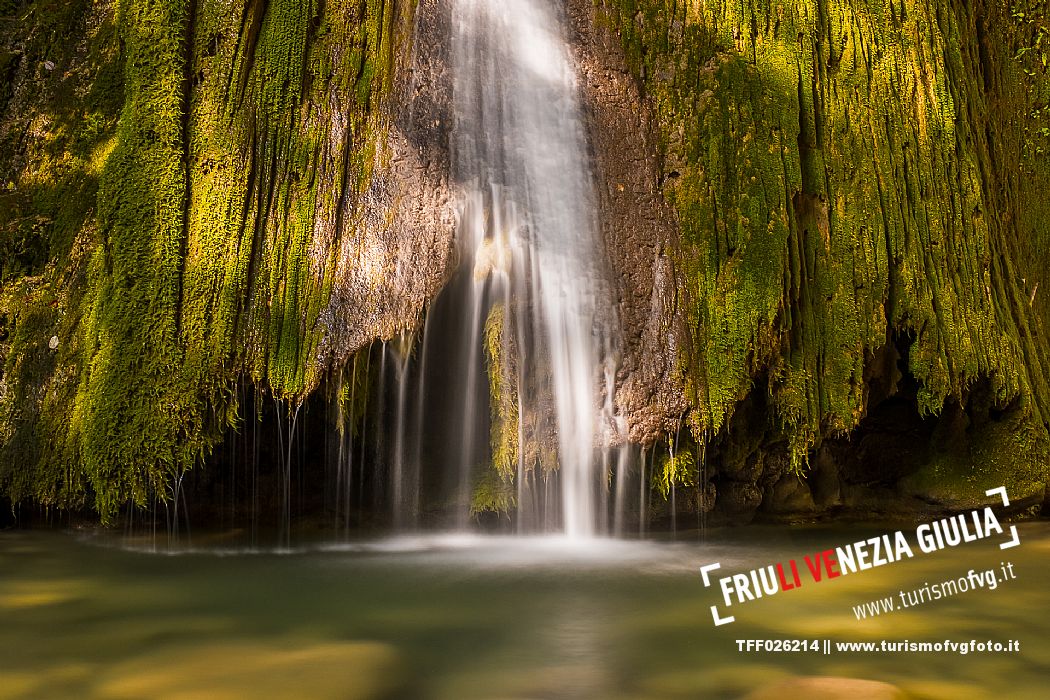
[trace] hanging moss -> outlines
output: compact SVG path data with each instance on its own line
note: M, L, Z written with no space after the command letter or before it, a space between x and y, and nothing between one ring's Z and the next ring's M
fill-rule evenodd
M698 483L698 471L695 457L691 451L683 450L676 453L669 452L665 455L658 468L653 470L652 479L652 485L664 499L668 498L673 489L684 487L696 487Z
M0 93L6 123L22 128L1 133L2 199L17 205L0 213L1 242L14 253L0 271L0 312L8 329L0 343L3 377L0 389L1 487L16 501L28 498L55 505L77 506L86 495L106 522L125 504L145 505L151 497L167 498L183 472L198 463L239 418L235 384L243 375L282 398L297 401L318 385L325 368L318 352L325 331L318 319L328 302L341 238L356 236L358 202L369 182L386 121L382 106L392 85L393 61L411 26L412 3L280 0L221 3L211 0L158 0L63 4L61 13L46 0L27 3L24 26L3 29L5 46L24 41L29 50L20 58L4 57L3 70L18 77L12 93ZM68 46L70 37L85 37L80 45Z
M470 514L473 518L485 512L507 515L516 507L516 498L513 483L508 481L492 470L483 470L480 475L471 495Z
M126 54L125 102L116 134L116 144L99 177L98 212L101 241L89 266L90 290L84 303L86 311L80 330L84 356L71 429L72 437L81 443L81 461L95 492L95 506L105 521L127 500L144 507L151 494L162 490L172 471L185 467L184 438L200 420L197 407L178 380L182 357L177 328L181 288L181 246L187 185L182 164L183 138L181 107L186 4L170 2L121 3L118 18Z
M1026 196L1050 184L1046 159L1020 147L1032 113L1031 92L1025 94L1011 34L1015 28L1001 6L956 2L729 2L681 3L658 0L602 0L603 19L620 37L629 65L640 80L652 109L664 167L663 194L677 209L682 239L677 262L694 338L688 364L698 435L718 433L760 376L768 377L771 406L789 441L796 470L805 468L808 451L825 435L850 432L867 412L866 360L894 334L911 335L910 370L921 384L918 400L922 414L938 413L948 397L960 398L982 376L990 379L1000 405L1020 398L1027 423L1045 444L1050 407L1046 342L1029 298L1037 279L1046 277L1046 223L1028 217Z
M19 22L0 24L0 53L12 47L15 52L4 55L0 108L5 116L0 126L0 364L0 490L6 491L14 502L31 498L44 505L79 505L84 499L87 476L80 459L74 418L78 380L85 365L80 324L85 304L86 281L91 252L99 243L95 200L102 169L114 146L117 119L123 103L123 57L117 49L116 19L88 2L51 3L33 2L18 7Z
M519 423L517 379L513 364L513 349L509 343L507 322L503 305L494 305L489 313L484 328L484 344L490 392L490 404L492 408L490 438L493 468L502 479L510 483L514 481L519 455Z

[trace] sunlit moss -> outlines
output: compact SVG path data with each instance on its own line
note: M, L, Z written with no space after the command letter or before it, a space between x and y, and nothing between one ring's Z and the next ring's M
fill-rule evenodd
M695 457L691 451L683 450L676 453L670 452L663 458L659 467L653 470L652 479L652 485L665 500L674 488L681 487L695 487L698 483L698 471Z
M492 409L490 441L493 467L504 480L512 481L515 475L519 452L519 424L518 391L516 380L508 354L510 348L506 338L507 331L504 306L495 304L489 312L484 328L484 343Z
M503 478L495 470L485 469L480 474L471 494L470 513L473 517L485 512L493 512L503 515L507 515L516 507L516 496L513 483Z
M25 33L28 65L55 64L28 79L40 81L40 99L27 105L28 141L0 143L0 168L24 163L0 196L0 229L25 231L17 269L0 269L0 311L6 331L0 341L0 437L3 443L0 488L14 499L69 506L91 503L107 521L119 508L173 496L173 484L239 422L236 383L244 376L292 404L317 387L326 369L318 355L325 330L319 319L331 293L339 239L357 234L357 202L369 183L388 115L381 109L392 85L394 55L405 48L412 7L383 2L237 2L149 0L113 3L28 4L25 25L0 31Z
M891 2L677 3L661 0L601 0L602 20L619 35L629 66L641 80L655 116L655 128L664 169L663 194L677 210L682 242L677 254L685 309L693 329L692 355L685 359L697 433L717 434L759 377L766 377L775 424L785 433L796 469L805 470L809 452L825 435L848 433L867 413L866 358L895 336L912 338L908 367L920 383L918 401L921 414L939 414L947 397L962 398L978 378L989 378L1000 406L1020 396L1025 420L1044 445L1050 409L1047 351L1032 293L1035 277L1045 280L1047 229L1013 198L1050 183L1045 163L1023 158L1019 137L1031 108L1012 58L1010 23L999 7L977 11L967 3L926 1L904 7ZM1030 239L1019 238L1018 218L1034 231ZM1002 81L982 74L1002 70Z

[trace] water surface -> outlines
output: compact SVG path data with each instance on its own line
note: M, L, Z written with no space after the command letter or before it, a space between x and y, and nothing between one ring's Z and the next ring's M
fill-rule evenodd
M700 582L698 566L718 560L731 573L844 544L891 528L747 528L708 534L707 542L593 542L584 546L567 540L435 536L313 546L280 553L226 549L199 538L191 549L169 554L136 550L151 543L83 533L0 532L0 698L108 698L269 697L466 699L477 698L595 698L610 699L739 698L762 686L795 675L828 674L887 681L923 698L1043 698L1050 669L1050 645L1046 633L1046 562L1050 547L1050 523L1021 525L1022 546L1004 551L986 540L780 594L733 609L738 622L714 628L709 609L719 596ZM736 639L800 638L839 641L1021 640L1021 653L990 654L750 653L737 651ZM1016 580L858 623L852 605L1012 561Z

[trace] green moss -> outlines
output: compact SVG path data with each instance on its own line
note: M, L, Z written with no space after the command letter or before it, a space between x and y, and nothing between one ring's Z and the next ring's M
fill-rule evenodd
M388 115L381 108L392 85L393 57L403 51L414 3L279 0L226 3L203 0L55 4L42 0L29 4L28 23L5 31L29 33L29 64L44 88L23 110L30 139L0 142L1 193L0 248L11 253L0 272L0 312L12 330L0 345L5 370L0 388L1 487L14 498L68 506L88 500L107 521L125 504L144 505L152 498L168 499L181 475L199 462L238 419L236 384L242 376L294 403L318 385L325 370L318 353L325 330L319 316L328 303L343 238L357 236L358 202L369 181ZM34 68L47 58L55 63L56 80ZM53 333L61 339L56 351L46 347ZM85 52L67 45L83 36ZM5 118L10 95L0 91Z
M484 346L490 392L490 404L492 408L490 439L493 466L499 477L511 484L515 477L519 452L519 417L517 380L511 360L507 355L512 350L507 337L507 325L503 305L494 305L489 313L484 326Z
M883 2L708 2L698 6L661 0L601 0L603 21L619 34L630 67L640 79L651 106L665 173L663 194L678 212L682 243L677 255L685 310L691 320L693 356L685 357L698 439L724 429L737 404L764 375L775 419L787 435L796 469L804 470L809 452L824 435L850 432L866 413L865 359L895 335L913 337L909 368L921 384L919 407L924 414L938 413L948 397L960 398L979 377L990 377L1000 404L1022 396L1027 424L1045 443L1050 404L1048 349L1030 299L1034 277L1046 277L1046 223L1031 218L1018 197L1032 187L1050 185L1045 166L1026 158L1017 144L1031 113L1031 98L1021 93L1004 8L927 0L906 4ZM1035 180L1020 182L1018 165Z
M495 470L482 470L471 496L470 513L473 517L485 512L492 512L503 515L509 514L516 506L516 497L513 484L504 479Z
M20 45L20 57L4 73L14 79L0 90L5 129L0 130L0 312L4 328L0 335L0 488L16 501L32 499L46 506L83 504L87 481L72 428L77 385L84 363L79 326L85 294L89 251L98 244L95 202L99 175L111 145L124 91L119 81L124 62L116 48L115 21L87 2L31 2L20 9L20 23L0 25L0 43Z
M698 483L698 470L696 460L692 452L688 450L682 450L676 453L670 451L663 459L660 465L652 472L652 485L664 499L667 499L674 488L687 487L695 487Z
M917 473L906 478L902 484L905 489L928 500L958 507L964 504L974 506L988 501L987 491L1004 485L1012 502L1030 498L1042 499L1050 476L1046 469L1050 455L1045 439L1022 414L1014 414L978 427L961 448L936 453L928 464Z
M186 435L200 419L191 397L178 380L182 357L177 326L180 302L181 245L187 185L182 161L183 139L181 104L184 53L182 47L186 4L169 2L121 4L119 20L126 53L126 98L116 135L117 143L101 173L97 207L102 241L90 270L92 291L85 303L89 310L81 330L86 358L74 413L73 432L80 436L82 465L95 490L95 506L105 522L128 500L144 507L153 493L162 491L172 472L188 467L183 448Z

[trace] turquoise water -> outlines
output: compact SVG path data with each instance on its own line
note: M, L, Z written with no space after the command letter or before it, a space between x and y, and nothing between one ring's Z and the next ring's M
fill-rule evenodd
M237 551L198 539L190 551L152 553L135 549L151 543L83 533L0 532L0 698L218 698L265 697L465 699L476 698L598 698L617 699L737 698L791 676L830 675L887 681L920 698L1040 698L1050 679L1050 644L1046 632L1046 564L1050 549L1050 523L1021 524L1021 546L1003 551L987 539L817 584L803 571L803 587L732 608L737 622L715 628L709 609L721 595L701 585L699 566L718 560L729 574L803 556L897 528L891 527L841 528L748 528L709 533L706 543L600 542L581 545L559 540L440 536L309 547L285 553ZM1021 641L1017 653L762 653L738 651L736 640L788 638L842 641ZM1009 561L1016 577L991 590L978 590L858 622L851 606Z

